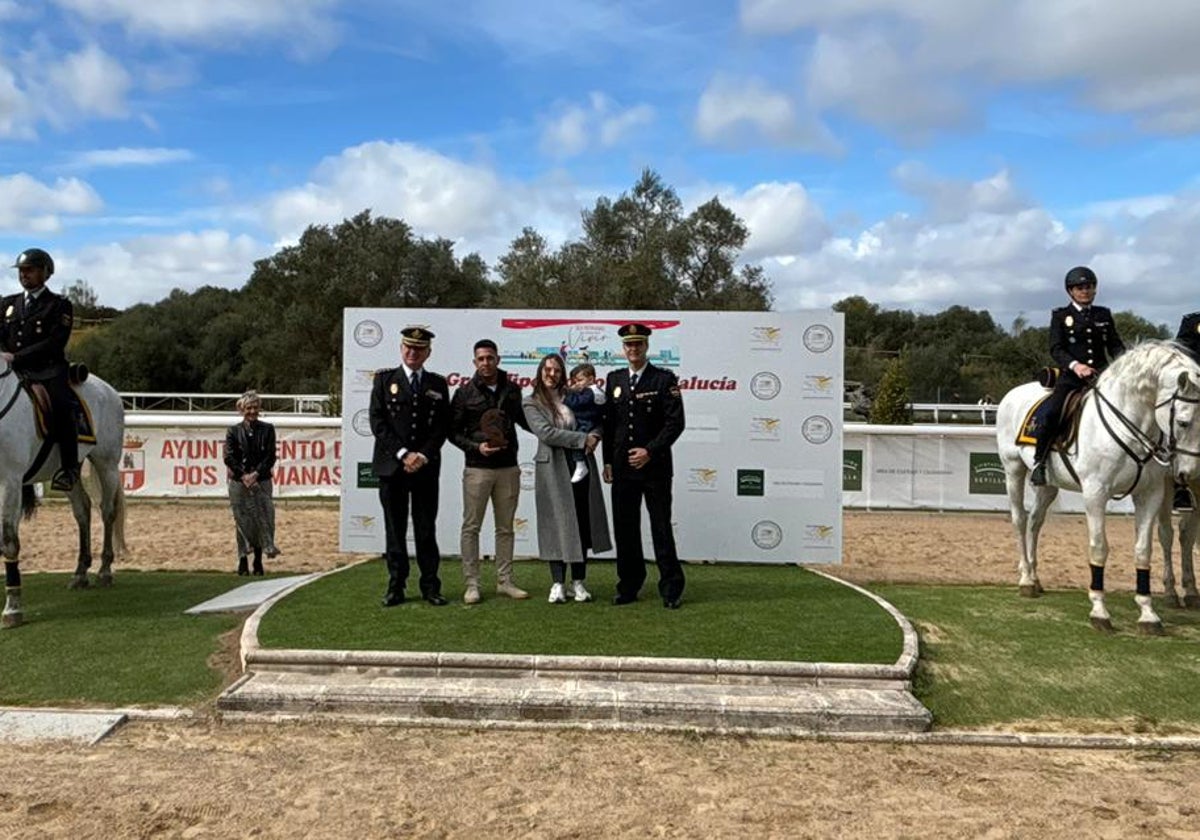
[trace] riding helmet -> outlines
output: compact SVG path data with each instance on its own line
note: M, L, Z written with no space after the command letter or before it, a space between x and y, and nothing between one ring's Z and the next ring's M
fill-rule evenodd
M1088 266L1078 266L1069 270L1065 277L1065 286L1068 291L1075 286L1098 283L1095 273Z
M46 269L46 277L49 278L54 272L54 263L52 258L47 251L38 248L31 248L22 252L17 258L13 266L18 269L24 266L39 267Z

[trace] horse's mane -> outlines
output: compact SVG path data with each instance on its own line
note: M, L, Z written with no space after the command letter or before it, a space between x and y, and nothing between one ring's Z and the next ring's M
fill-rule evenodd
M1156 390L1160 372L1169 365L1180 364L1195 368L1195 363L1181 345L1172 340L1143 339L1116 358L1101 375L1100 382L1111 383L1122 383L1127 387L1139 389L1139 385L1150 391Z

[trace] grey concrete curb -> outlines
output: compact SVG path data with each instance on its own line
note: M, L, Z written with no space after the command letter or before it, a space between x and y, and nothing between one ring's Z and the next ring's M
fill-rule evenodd
M262 649L256 636L262 618L276 602L300 587L359 564L355 563L299 582L269 598L246 620L241 637L241 661L246 672L256 665L269 669L371 668L421 670L432 676L462 677L472 673L483 675L576 676L585 674L595 678L620 679L673 678L718 682L781 682L820 683L824 681L859 681L874 683L898 683L896 687L907 690L919 656L918 636L908 619L886 600L858 586L823 572L814 572L872 599L896 621L903 635L901 656L892 665L723 659L499 654L423 651L374 651Z
M814 742L941 746L1055 749L1122 750L1200 752L1200 736L1142 736L954 731L913 733L876 733L814 732L805 729L773 728L713 727L604 721L564 722L542 721L482 720L465 724L461 721L384 715L368 716L327 712L319 715L319 720L368 727L397 727L468 731L514 730L519 731L578 731L603 733L676 734L725 737L737 736ZM311 714L276 712L225 711L221 718L231 723L301 724L315 720Z

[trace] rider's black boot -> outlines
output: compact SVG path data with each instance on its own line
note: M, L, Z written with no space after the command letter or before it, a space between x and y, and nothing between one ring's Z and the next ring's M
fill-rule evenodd
M1032 485L1038 487L1045 486L1047 482L1046 471L1046 465L1045 461L1040 461L1035 464L1030 479Z
M262 549L255 549L255 555L253 561L252 572L254 576L264 576L264 570L262 558Z
M242 576L249 576L249 565L247 556L241 555L238 559L237 575Z

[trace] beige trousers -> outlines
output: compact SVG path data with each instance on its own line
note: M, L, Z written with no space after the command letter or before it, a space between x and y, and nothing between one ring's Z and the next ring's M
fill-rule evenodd
M479 535L489 501L491 501L495 528L495 546L498 583L511 583L514 548L514 519L520 491L520 467L513 466L493 469L466 467L463 474L463 520L460 543L464 579L467 584L479 585Z

